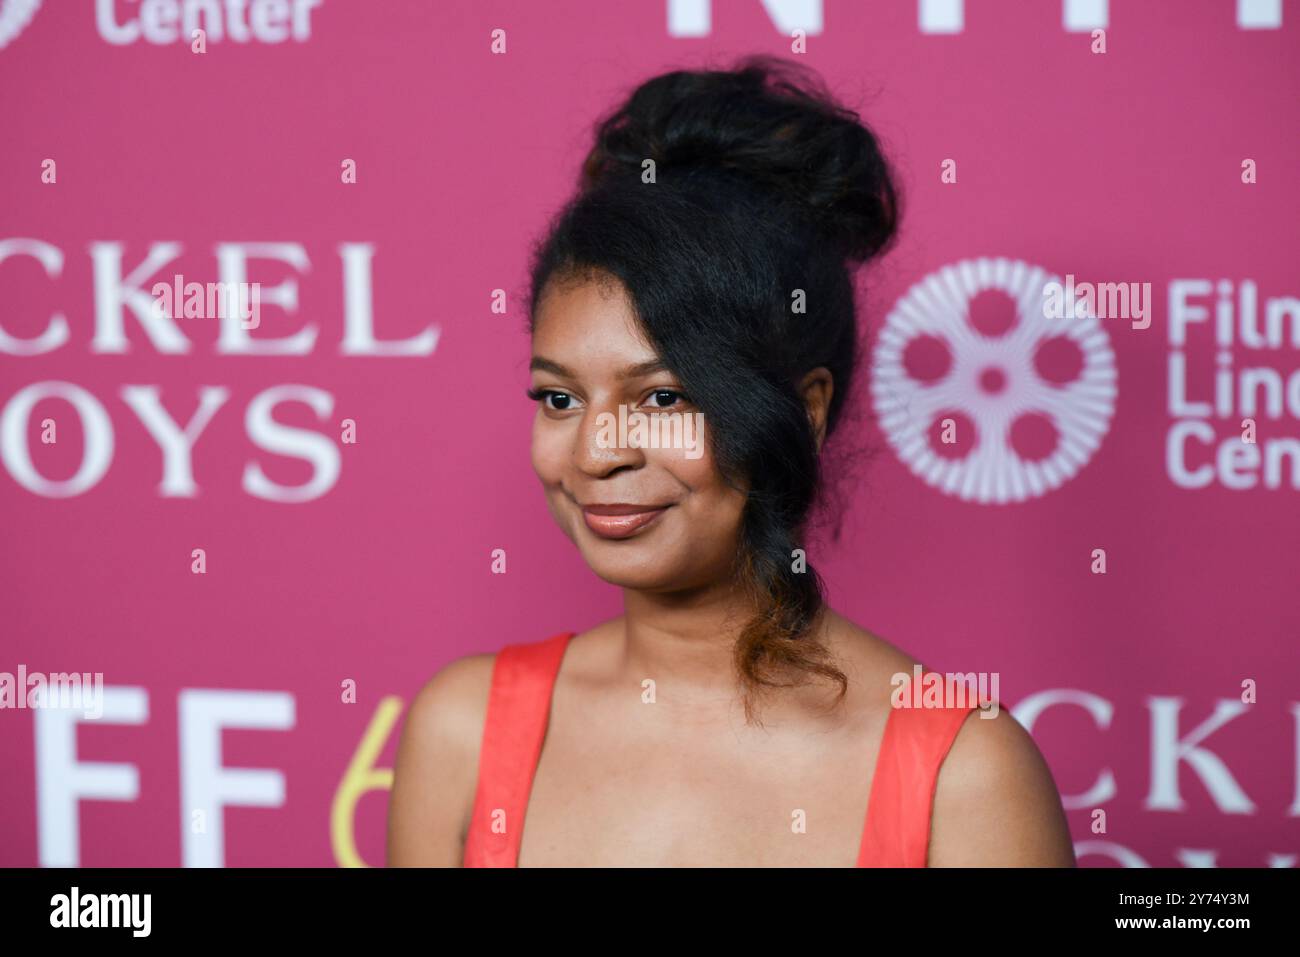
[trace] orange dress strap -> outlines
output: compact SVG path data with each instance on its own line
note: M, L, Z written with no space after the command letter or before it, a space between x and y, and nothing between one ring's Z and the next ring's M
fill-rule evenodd
M553 686L569 639L575 634L568 631L540 641L505 646L495 657L480 752L475 800L465 842L463 867L516 867L526 808L548 725Z
M965 719L976 707L891 707L876 764L858 859L858 867L926 867L931 825L931 813L939 769Z

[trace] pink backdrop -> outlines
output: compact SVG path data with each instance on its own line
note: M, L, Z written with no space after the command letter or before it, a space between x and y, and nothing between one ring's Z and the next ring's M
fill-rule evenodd
M0 415L9 416L0 481L1 672L103 672L107 712L98 722L28 709L0 710L0 865L380 864L399 709L431 674L454 657L588 626L619 611L619 593L596 580L551 523L530 468L522 302L528 246L569 191L595 116L639 80L673 66L713 64L756 50L803 57L876 126L898 164L908 201L901 242L866 282L872 336L918 282L961 263L1002 258L1087 282L1151 283L1151 327L1106 317L1084 351L1114 362L1116 390L1096 453L1043 492L1001 504L928 484L895 452L865 391L857 438L882 450L852 483L842 542L813 550L839 609L941 670L991 670L1055 770L1083 865L1291 865L1300 851L1300 588L1300 279L1295 260L1300 236L1300 10L1296 3L841 0L684 2L357 2L271 3L208 25L207 53L196 54L156 0L0 2L4 148L0 150ZM247 355L220 344L217 319L178 319L153 336L121 285L214 279L242 255L264 298L257 341L315 333L301 354ZM1208 284L1185 298L1213 312L1219 281L1256 289L1261 330L1271 301L1281 342L1215 344L1213 320L1170 323L1179 281ZM1257 411L1258 444L1243 448L1240 411L1178 408L1170 369L1183 362L1186 402L1209 401L1216 368L1277 370L1281 408ZM164 452L134 405L189 422L206 388L216 411L192 445L192 488L181 442L165 488ZM78 471L97 408L112 428L111 460L77 495L49 494ZM415 356L345 353L345 324L361 330L369 307L377 341L407 341ZM280 424L319 437L300 454L255 421L259 395ZM307 502L278 501L249 490L253 466L278 489L321 482ZM960 300L983 286L974 267L948 289ZM37 341L57 313L66 317L66 342ZM807 53L791 54L791 30L807 27ZM508 314L491 311L493 289L507 290ZM492 550L506 550L507 573L492 574ZM1096 23L1105 25L1106 53L1092 52ZM506 53L490 50L495 28L505 30ZM197 803L226 809L196 821ZM899 331L926 320L899 312Z

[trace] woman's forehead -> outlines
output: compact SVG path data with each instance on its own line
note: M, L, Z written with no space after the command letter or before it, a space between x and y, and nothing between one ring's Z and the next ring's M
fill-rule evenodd
M625 294L612 295L597 282L561 286L549 292L540 304L533 330L533 354L556 358L549 353L560 351L585 355L594 360L603 355L624 364L646 362L657 358L657 353L647 340Z

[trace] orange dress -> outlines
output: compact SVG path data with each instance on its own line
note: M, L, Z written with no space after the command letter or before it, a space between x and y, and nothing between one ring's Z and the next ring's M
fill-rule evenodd
M522 824L548 724L554 682L571 633L563 633L542 641L506 646L495 658L481 749L476 794L463 857L464 867L516 867L522 836ZM874 774L857 860L858 867L926 867L932 803L938 770L965 718L974 707L952 708L891 708Z

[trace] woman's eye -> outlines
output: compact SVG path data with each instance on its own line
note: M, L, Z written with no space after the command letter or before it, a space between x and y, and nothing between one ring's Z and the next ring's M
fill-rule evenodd
M685 396L678 392L671 390L656 390L647 397L647 401L652 407L662 409L669 408L678 403L685 401Z
M565 411L571 408L574 399L570 394L556 390L542 389L538 390L530 390L528 394L531 399L543 402L546 408L555 411Z

